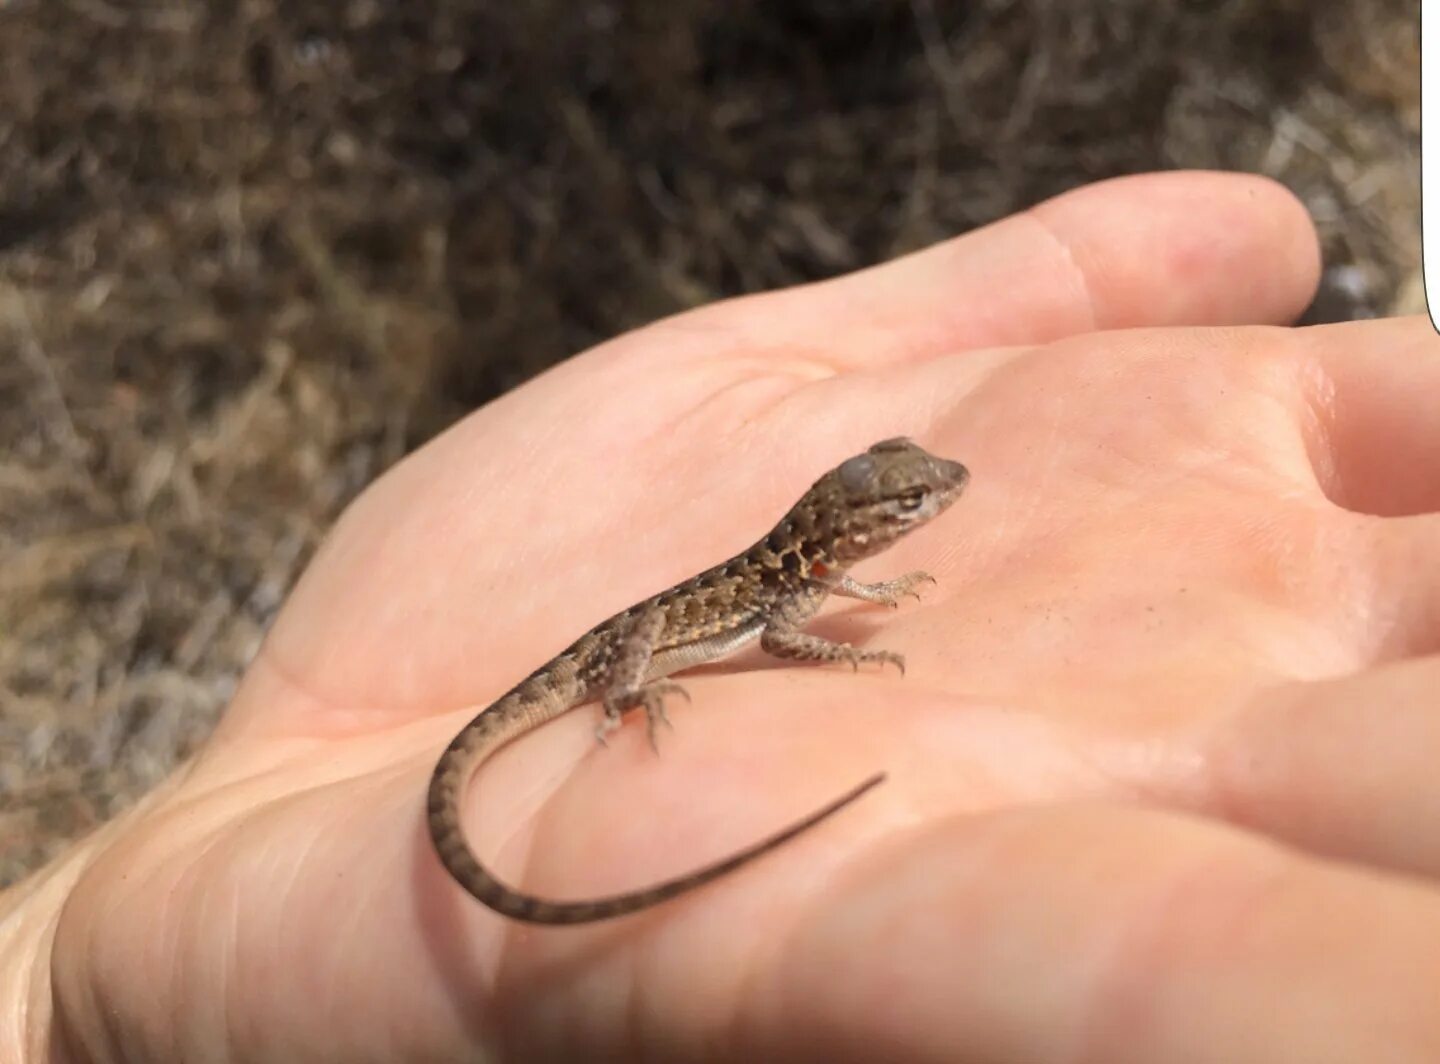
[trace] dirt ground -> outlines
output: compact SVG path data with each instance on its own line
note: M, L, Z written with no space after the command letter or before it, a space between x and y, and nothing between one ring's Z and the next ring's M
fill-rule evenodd
M458 416L548 365L628 327L723 296L832 275L953 235L1095 178L1156 168L1215 167L1272 174L1304 198L1325 237L1326 280L1310 321L1422 310L1418 237L1418 0L673 0L668 4L330 0L0 0L0 884L11 881L151 787L204 738L296 576L339 510L385 467Z

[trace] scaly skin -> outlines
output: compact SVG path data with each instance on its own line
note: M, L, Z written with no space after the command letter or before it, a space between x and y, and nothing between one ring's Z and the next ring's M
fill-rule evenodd
M550 900L519 892L499 880L480 863L464 838L460 815L462 794L478 766L506 743L583 703L599 697L605 713L596 735L603 742L629 709L644 708L653 746L656 726L665 721L664 697L685 692L665 676L715 660L756 641L767 654L794 661L896 664L903 674L904 658L890 651L862 649L816 637L801 630L831 593L889 606L931 577L920 571L874 585L858 584L846 574L852 565L881 551L947 509L961 493L969 477L963 465L932 456L906 438L877 443L820 478L769 534L743 553L603 621L475 717L450 743L433 772L428 798L428 824L435 848L450 875L474 897L500 914L527 922L554 925L587 923L636 912L696 888L746 864L834 814L883 780L878 774L812 814L730 857L679 877L629 893L583 901Z

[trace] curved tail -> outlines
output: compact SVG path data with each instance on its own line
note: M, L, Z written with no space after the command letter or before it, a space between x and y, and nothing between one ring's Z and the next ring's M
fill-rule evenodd
M437 763L429 789L427 823L436 851L448 872L467 892L494 911L518 921L548 925L568 925L606 920L642 910L697 888L743 866L834 815L885 780L885 773L878 773L816 811L773 834L717 862L669 880L629 892L589 900L573 901L554 900L521 893L499 880L479 862L464 837L459 817L460 795L475 768L493 751L513 737L498 714L493 725L485 725L486 711L456 737Z

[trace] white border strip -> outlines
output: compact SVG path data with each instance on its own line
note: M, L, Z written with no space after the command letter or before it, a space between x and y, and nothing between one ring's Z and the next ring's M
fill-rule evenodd
M1422 271L1427 307L1433 327L1440 333L1440 321L1436 304L1440 297L1440 14L1432 3L1420 4L1421 64L1421 179ZM1424 7L1430 7L1429 18L1425 17Z

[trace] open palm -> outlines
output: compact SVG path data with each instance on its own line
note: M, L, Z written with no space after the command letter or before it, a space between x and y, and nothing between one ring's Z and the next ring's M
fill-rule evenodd
M839 281L717 305L647 328L574 359L478 412L392 470L351 508L304 577L207 750L185 773L95 838L77 868L51 951L58 1031L93 1059L427 1060L490 1052L509 1059L694 1058L1069 1060L1263 1060L1266 1029L1298 1059L1380 1059L1336 1031L1369 1006L1414 1022L1424 985L1407 988L1440 933L1440 845L1418 831L1440 802L1425 754L1440 721L1419 693L1440 683L1440 563L1440 434L1423 396L1440 388L1440 354L1424 323L1384 323L1301 331L1232 326L1290 320L1314 284L1314 242L1301 211L1279 189L1249 178L1171 174L1098 185L971 236ZM422 798L437 751L478 709L598 620L747 546L825 469L878 439L903 433L973 472L967 496L934 523L855 572L867 581L925 568L939 583L897 610L832 602L812 630L904 653L908 672L783 665L754 652L691 675L656 758L638 721L600 750L587 706L501 753L471 788L471 841L509 881L537 894L579 898L643 886L743 846L883 768L890 781L840 816L733 877L638 917L572 930L507 923L458 890L428 848ZM1349 986L1328 959L1347 951L1384 989ZM1435 1045L1434 1024L1400 1033L1390 1049Z

